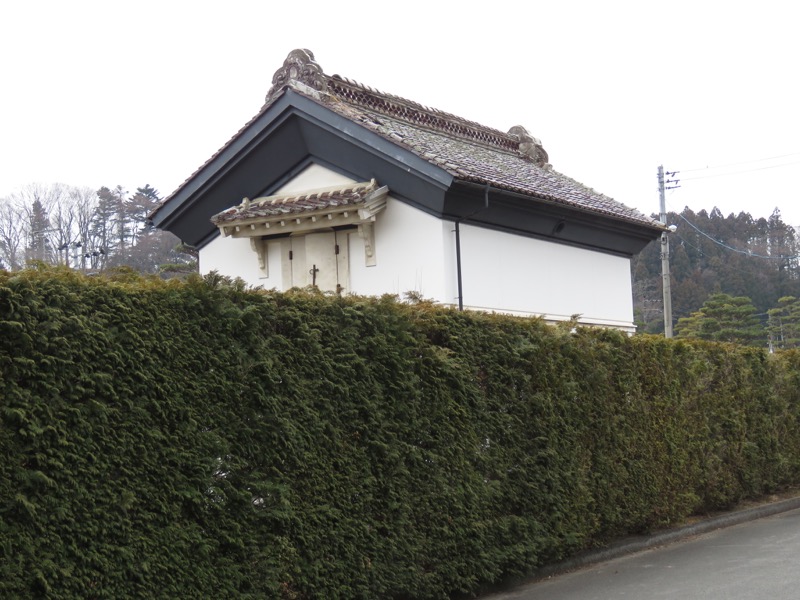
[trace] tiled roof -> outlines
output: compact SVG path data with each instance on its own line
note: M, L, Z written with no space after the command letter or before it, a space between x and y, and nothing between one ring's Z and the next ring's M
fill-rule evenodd
M549 158L541 143L520 126L512 127L509 132L502 132L445 112L439 111L400 97L381 92L337 75L329 76L323 73L310 51L299 49L291 52L281 68L276 72L264 106L229 142L197 170L179 189L191 180L249 127L289 88L417 155L424 160L445 170L458 180L486 185L592 213L597 213L641 225L658 228L662 227L657 221L554 170L549 163ZM219 222L231 211L226 211L213 217ZM162 206L170 200L171 196L162 201Z
M394 142L405 147L427 161L444 169L457 179L482 184L593 212L644 224L657 225L655 221L638 211L595 191L547 166L540 166L519 152L505 149L506 139L499 138L499 143L473 139L470 131L469 137L422 126L382 113L350 105L335 98L321 99L331 109Z
M256 219L309 212L354 205L363 204L368 195L377 189L376 180L367 183L315 190L298 195L294 194L277 195L251 200L246 198L238 205L215 215L211 219L212 223L219 225Z
M491 186L586 211L598 213L636 223L659 226L653 219L554 170L548 162L549 157L539 141L518 125L505 133L394 95L387 94L337 75L326 76L309 50L293 50L273 78L273 86L267 96L266 108L288 87L311 98L347 118L418 155L425 160L444 169L457 179Z

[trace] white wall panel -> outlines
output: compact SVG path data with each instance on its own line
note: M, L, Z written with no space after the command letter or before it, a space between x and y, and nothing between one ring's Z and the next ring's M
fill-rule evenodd
M629 259L613 255L475 227L461 225L462 276L465 306L482 309L494 309L523 314L539 314L554 320L568 319L572 314L581 314L583 322L620 326L631 326L633 317L630 266Z
M375 227L375 244L376 266L365 266L364 244L358 234L350 234L351 285L354 293L365 295L378 295L389 293L402 296L406 292L416 292L427 298L446 302L444 262L442 246L442 221L389 196L385 210L378 215Z

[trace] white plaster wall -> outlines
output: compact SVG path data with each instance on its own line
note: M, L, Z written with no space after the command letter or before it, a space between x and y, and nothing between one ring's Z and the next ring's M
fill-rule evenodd
M351 292L363 295L379 295L389 293L403 296L405 292L417 292L425 298L443 302L450 302L446 292L445 261L442 249L443 239L442 221L389 196L386 207L377 217L375 225L375 244L376 266L365 267L364 243L357 234L350 234L350 272Z
M363 241L356 232L349 234L350 271L348 292L363 295L397 294L402 297L405 292L412 291L439 302L450 303L454 301L454 269L445 270L446 261L454 261L454 250L443 251L443 245L452 244L451 224L444 223L440 220L388 196L386 208L377 216L375 227L375 244L376 266L366 267ZM279 242L268 242L268 277L264 276L259 267L256 254L251 250L249 239L224 237L219 236L199 251L200 273L207 273L214 270L232 277L239 277L252 286L283 289L283 285ZM320 188L359 183L319 165L311 165L275 193L284 194ZM453 281L447 284L446 271ZM231 205L237 204L238 200L232 200Z
M530 315L542 315L551 320L564 320L581 313L583 322L631 329L633 317L630 266L626 258L470 226L461 225L461 244L463 301L466 308ZM400 296L409 291L444 304L458 305L454 223L438 219L388 196L385 210L379 213L375 226L376 266L366 267L363 241L356 232L349 234L350 282L348 292L364 295L396 294ZM223 238L219 236L200 251L200 273L216 270L225 275L241 278L251 285L282 289L280 241L268 242L268 277L261 271L248 239ZM276 193L289 193L356 182L318 165L311 165Z
M564 320L575 314L581 314L581 322L627 328L632 327L633 315L630 261L626 258L530 238L469 226L461 225L462 282L464 307L513 313L542 315L551 320Z
M200 250L199 255L199 270L202 275L215 270L221 274L231 277L239 277L251 285L262 285L258 282L259 276L259 267L256 254L251 250L249 239L240 239L224 238L220 235Z
M314 189L335 186L342 186L358 182L320 165L312 164L307 167L300 173L276 191L274 195L308 191Z

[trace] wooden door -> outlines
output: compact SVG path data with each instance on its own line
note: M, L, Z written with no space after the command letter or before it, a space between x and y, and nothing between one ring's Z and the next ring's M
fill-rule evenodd
M315 286L320 290L340 293L348 287L349 263L347 255L347 235L331 231L326 231L291 238L291 285L296 287Z

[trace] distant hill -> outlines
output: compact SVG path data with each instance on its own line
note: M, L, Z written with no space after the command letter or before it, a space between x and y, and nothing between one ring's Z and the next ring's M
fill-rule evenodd
M703 210L696 213L687 207L681 213L669 212L667 223L678 227L670 239L670 255L672 302L674 323L698 310L711 294L720 293L750 298L765 321L767 311L778 306L780 297L800 295L800 265L798 261L798 232L782 220L780 211L776 208L770 217L755 219L747 212L725 216L716 208L709 213ZM660 241L656 240L647 246L632 262L635 318L641 332L663 333L663 310Z

